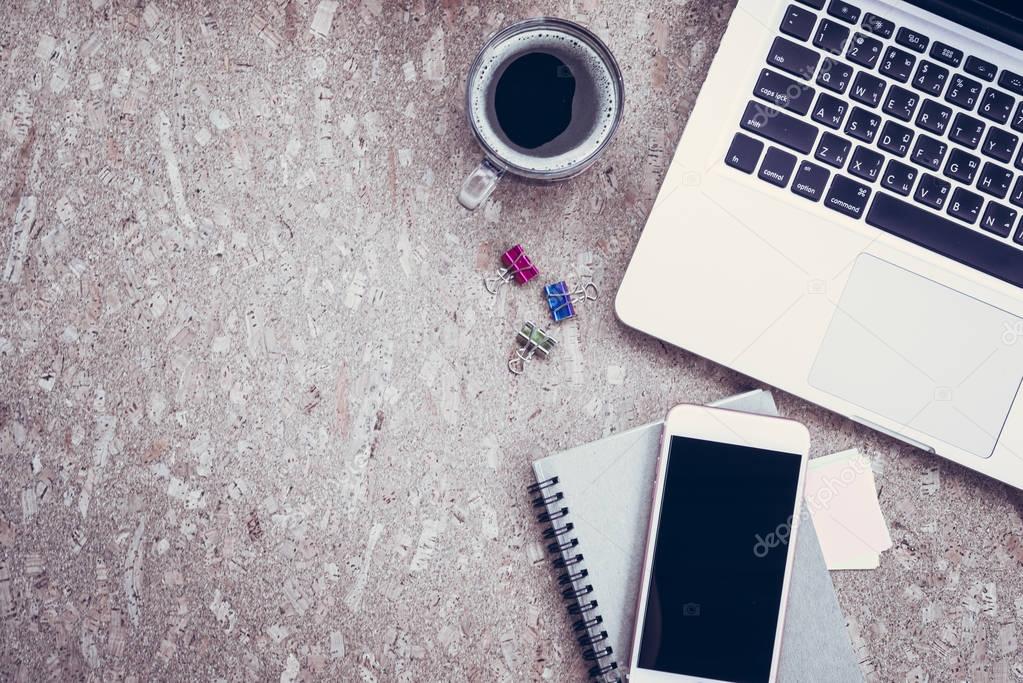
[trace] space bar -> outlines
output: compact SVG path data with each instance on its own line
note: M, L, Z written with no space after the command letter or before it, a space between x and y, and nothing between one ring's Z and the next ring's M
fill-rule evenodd
M909 241L1018 287L1023 287L1023 252L996 239L984 236L964 226L886 194L878 192L866 216L867 223L888 233Z

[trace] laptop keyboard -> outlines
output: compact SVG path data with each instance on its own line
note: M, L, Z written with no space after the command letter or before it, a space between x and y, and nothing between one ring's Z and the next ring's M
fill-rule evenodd
M806 199L1019 287L1023 287L1023 149L1018 145L1023 128L1023 77L941 41L933 41L918 27L903 26L843 0L799 0L787 7L754 89L726 155L725 164Z

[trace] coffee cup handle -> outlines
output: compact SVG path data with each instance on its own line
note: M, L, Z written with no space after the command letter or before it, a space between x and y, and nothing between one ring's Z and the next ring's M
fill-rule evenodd
M469 210L475 210L489 197L504 174L505 170L495 165L488 159L484 158L479 164L464 180L458 194L458 200L462 206Z

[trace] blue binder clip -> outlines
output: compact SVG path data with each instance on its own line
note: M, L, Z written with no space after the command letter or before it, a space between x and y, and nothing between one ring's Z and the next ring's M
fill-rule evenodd
M552 318L556 323L576 316L575 306L579 303L596 300L599 291L591 281L571 292L565 280L544 286L544 292Z

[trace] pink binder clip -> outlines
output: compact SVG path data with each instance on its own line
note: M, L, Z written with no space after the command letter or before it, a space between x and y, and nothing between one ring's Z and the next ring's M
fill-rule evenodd
M520 284L524 284L537 276L539 272L525 253L521 245L517 244L505 252L501 257L501 261L504 266L496 275L484 278L484 287L492 294L496 294L499 287L509 282L513 279Z

